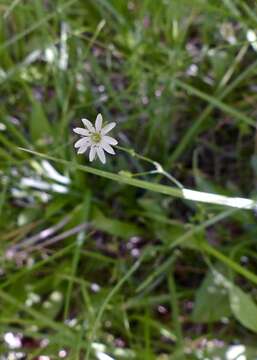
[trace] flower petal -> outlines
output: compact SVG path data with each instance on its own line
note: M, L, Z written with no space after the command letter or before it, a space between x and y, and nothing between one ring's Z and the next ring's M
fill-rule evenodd
M88 136L90 134L89 131L83 128L82 128L76 127L78 128L74 128L73 131L78 134L84 136Z
M103 119L101 114L99 113L96 118L95 124L95 128L97 132L101 132L100 131L102 127L102 123Z
M92 146L91 145L89 156L90 163L91 162L95 159L96 152L96 148Z
M95 132L95 129L92 123L88 120L84 118L82 119L81 119L85 127L91 132Z
M88 137L84 137L80 139L74 144L75 149L76 148L81 147L87 144L88 143L90 143L90 141Z
M100 160L104 165L106 161L106 159L105 154L102 148L101 147L97 147L96 152L97 150L97 154Z
M115 139L109 136L103 136L102 140L106 143L113 145L117 145L118 143L119 142Z
M112 147L106 142L104 142L102 141L101 145L103 149L104 150L110 154L114 155L115 153Z
M101 133L103 135L107 134L107 133L113 129L116 125L116 123L114 122L112 122L108 124L102 128Z
M77 153L80 154L85 153L83 152L87 152L86 151L90 145L90 143L87 143L85 144L79 148Z

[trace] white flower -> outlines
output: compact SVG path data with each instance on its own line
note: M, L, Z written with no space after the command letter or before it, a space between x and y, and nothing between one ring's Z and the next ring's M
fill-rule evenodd
M89 156L89 160L92 162L97 155L102 163L106 163L105 151L110 154L114 155L115 153L111 145L116 145L118 144L117 140L112 137L105 135L116 126L116 123L112 122L102 127L103 119L100 113L96 116L95 127L88 119L82 119L83 125L84 123L85 128L76 128L72 130L83 137L74 144L75 148L78 148L78 154L83 154L89 147L90 149Z

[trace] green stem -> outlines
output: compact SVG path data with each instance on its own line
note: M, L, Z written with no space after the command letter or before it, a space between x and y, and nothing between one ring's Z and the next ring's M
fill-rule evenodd
M252 210L257 208L257 204L255 200L248 199L244 198L234 197L236 198L214 194L197 191L192 190L184 188L177 188L160 184L152 183L145 181L114 173L109 172L84 165L79 165L73 162L51 156L41 153L30 150L29 149L19 148L20 150L25 151L32 154L67 166L71 169L79 170L116 181L125 184L151 191L192 201L205 203L214 204L236 208Z
M201 244L201 248L206 252L227 265L239 274L256 284L257 284L257 275L256 275L248 270L239 265L228 257L224 255L214 248L209 245L207 242Z
M179 317L179 308L177 298L176 284L175 283L173 273L173 268L171 273L168 276L168 283L170 294L172 312L172 316L174 324L175 331L177 338L177 347L183 349L183 334L181 325ZM181 355L181 359L185 359L184 355Z

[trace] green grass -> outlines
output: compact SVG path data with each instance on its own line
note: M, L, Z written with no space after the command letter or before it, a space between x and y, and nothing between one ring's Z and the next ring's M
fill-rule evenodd
M1 273L0 296L0 357L6 360L12 351L4 339L6 333L20 334L22 344L17 350L31 360L43 355L58 360L61 350L65 350L67 359L105 360L103 353L116 360L128 359L145 360L226 359L226 352L234 350L233 345L244 345L247 359L256 359L257 307L256 303L257 267L256 237L257 233L256 216L253 210L242 210L185 199L181 185L186 188L231 197L256 199L257 159L256 132L256 79L257 67L255 43L247 42L247 31L256 29L257 5L253 0L176 1L66 0L46 1L2 0L0 4L0 239ZM118 123L112 135L120 141L116 156L109 156L105 166L98 162L89 163L87 155L76 155L73 145L77 138L72 131L84 117L94 120L98 112L102 113L105 121Z

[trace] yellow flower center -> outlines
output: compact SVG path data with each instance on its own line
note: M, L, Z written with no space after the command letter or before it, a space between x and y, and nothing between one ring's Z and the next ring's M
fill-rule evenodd
M100 133L93 133L91 136L91 138L92 142L97 143L99 143L101 141L101 137Z

